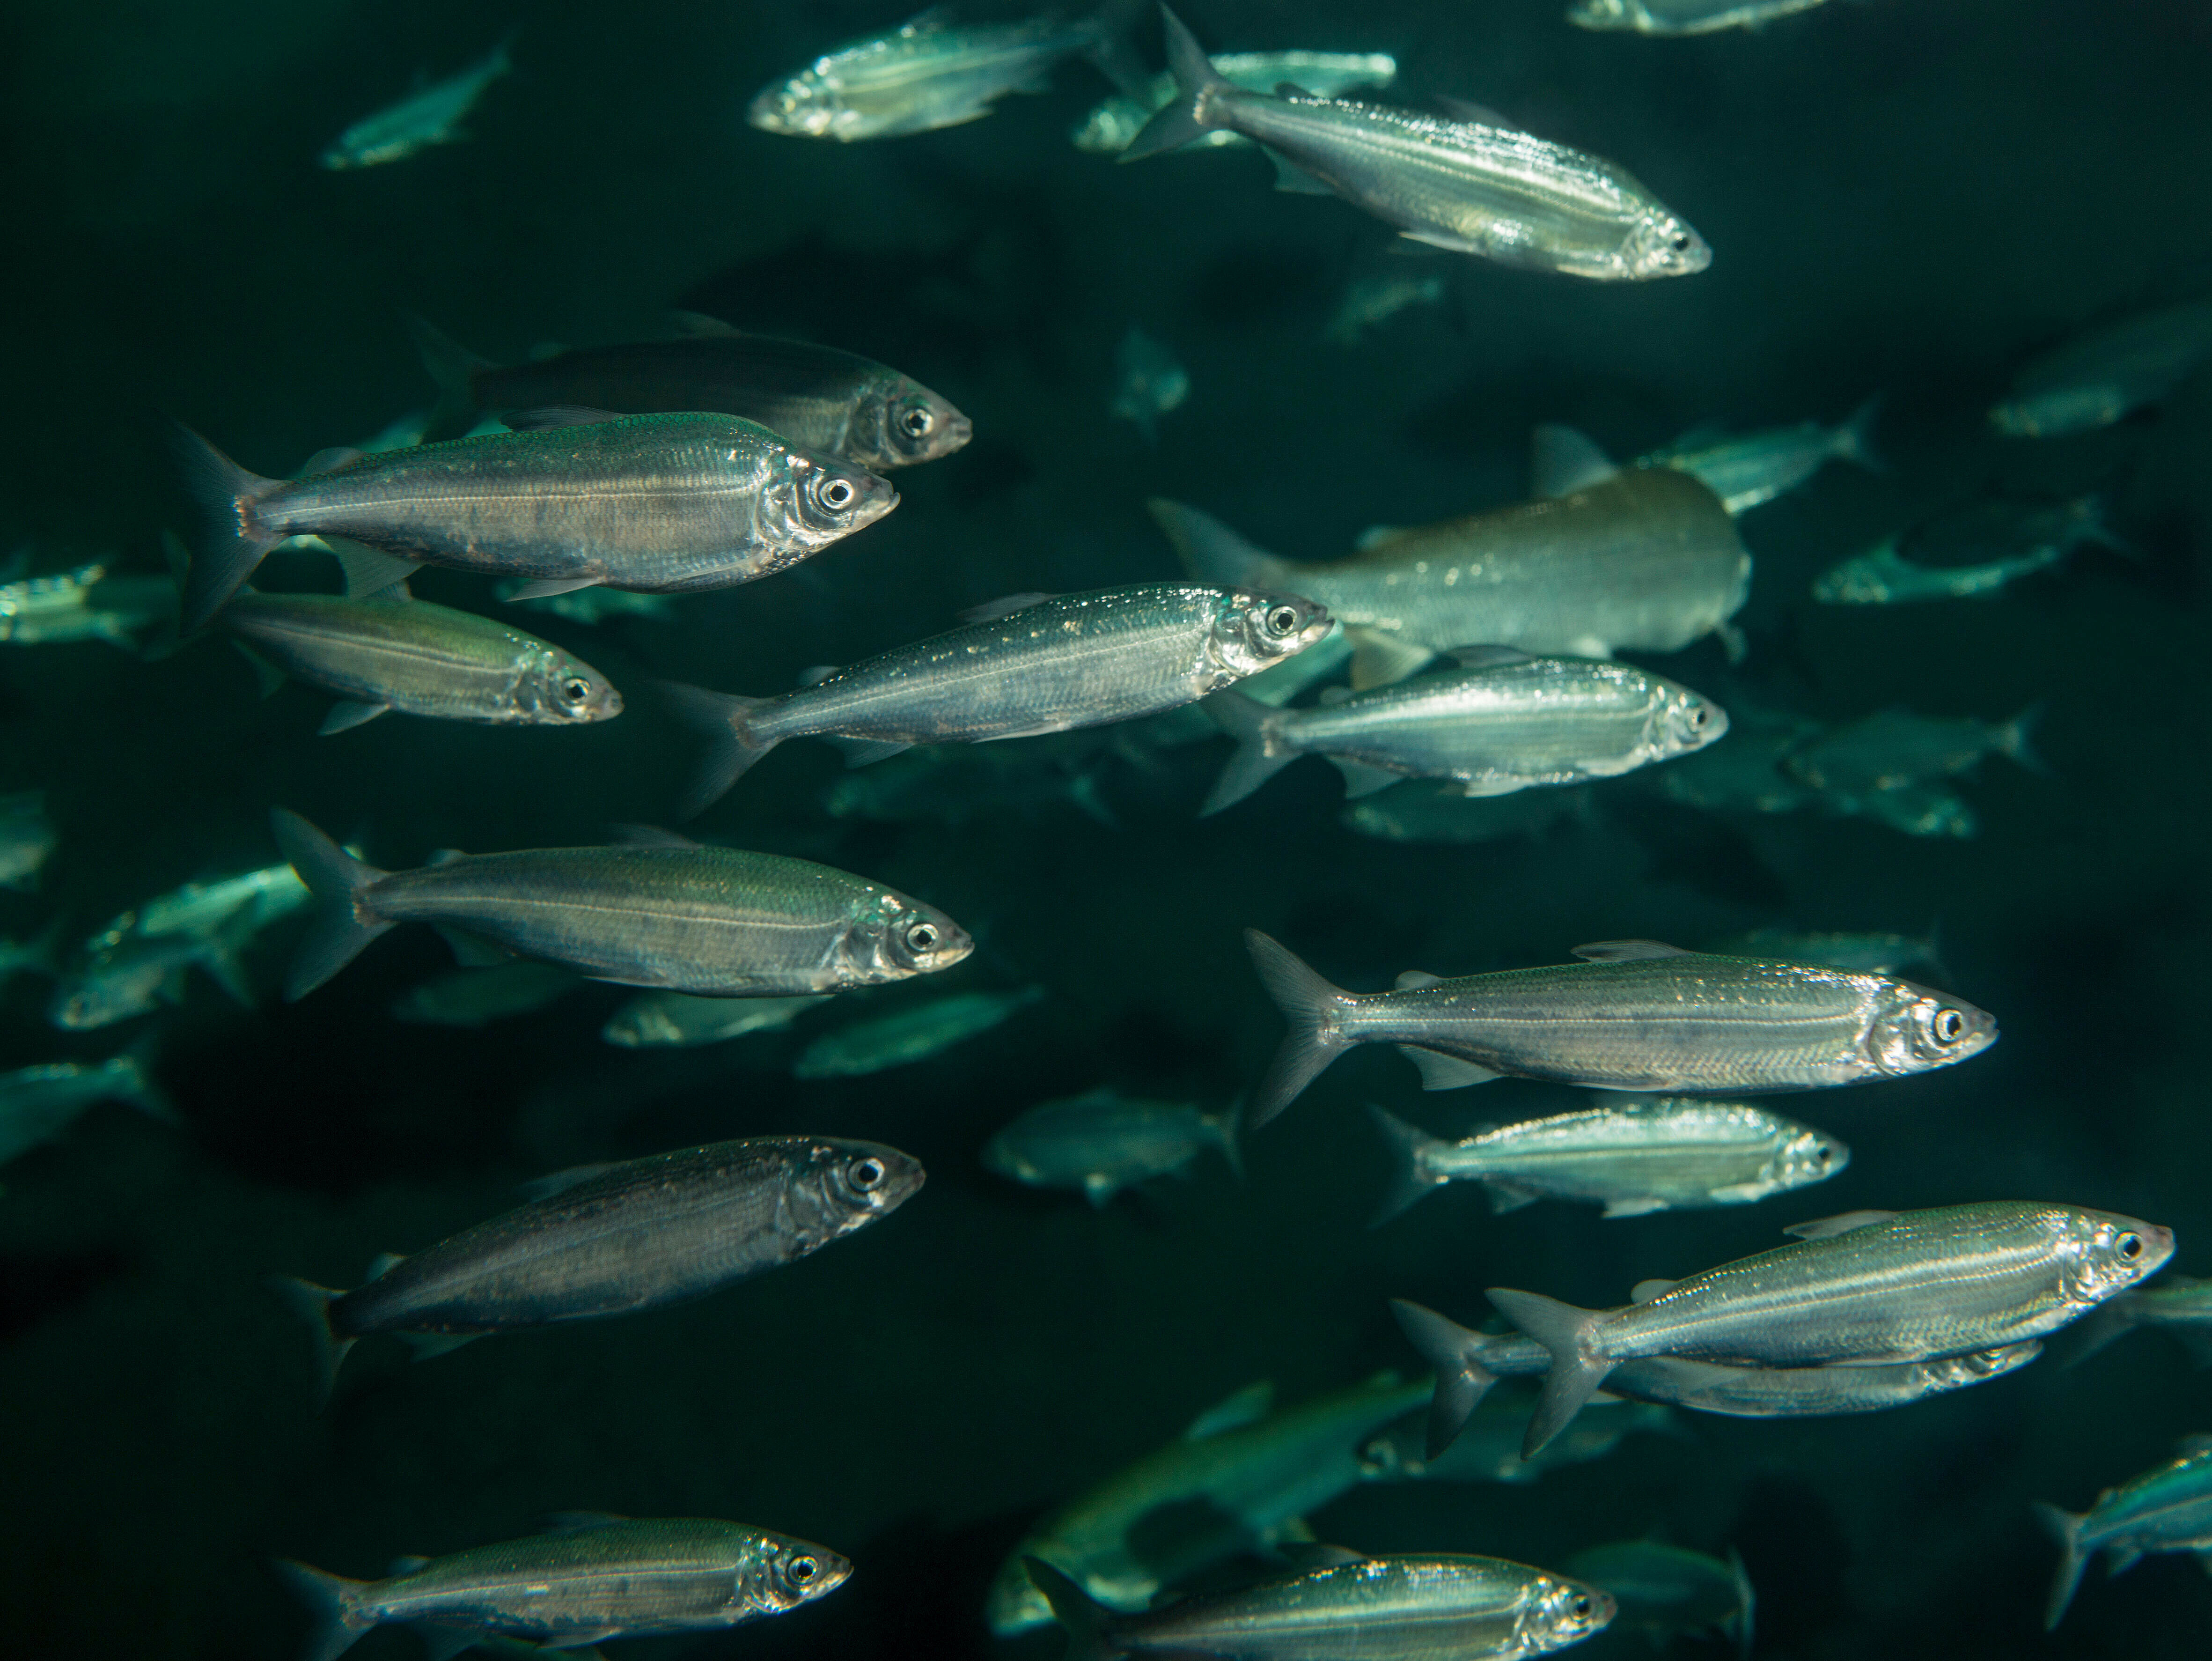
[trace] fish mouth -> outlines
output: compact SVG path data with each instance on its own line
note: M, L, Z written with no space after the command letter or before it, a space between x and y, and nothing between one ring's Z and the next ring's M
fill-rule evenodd
M973 424L969 417L957 412L950 412L945 418L945 430L934 455L944 456L965 447L973 437Z

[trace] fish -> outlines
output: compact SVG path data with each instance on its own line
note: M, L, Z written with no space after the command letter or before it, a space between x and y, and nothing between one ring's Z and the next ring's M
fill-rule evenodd
M492 1022L535 1012L576 988L579 978L566 969L526 959L517 959L507 963L452 970L410 989L392 1002L391 1014L402 1022L478 1029Z
M1324 701L1318 707L1273 710L1230 690L1214 693L1205 705L1239 745L1200 812L1205 817L1240 800L1301 755L1324 755L1343 772L1348 799L1374 793L1410 777L1454 779L1469 797L1501 795L1536 786L1559 786L1613 776L1702 748L1727 732L1728 715L1717 705L1672 681L1633 666L1601 660L1533 657L1510 647L1474 647L1448 653L1460 667Z
M651 991L637 995L617 1010L602 1028L601 1037L608 1043L625 1048L683 1047L720 1043L756 1031L781 1031L799 1016L826 1001L825 995L734 999L698 996L678 992Z
M1902 783L1855 792L1832 791L1820 794L1814 805L1838 817L1863 817L1913 837L1968 839L1978 834L1979 818L1972 806L1950 790L1931 783Z
M657 623L670 620L676 610L670 595L635 593L599 587L533 598L522 598L520 592L527 585L520 579L505 579L495 587L496 597L585 624L598 624L616 618L634 617Z
M1812 963L1856 972L1893 975L1911 967L1926 967L1948 978L1935 927L1918 937L1883 931L1804 931L1768 926L1735 935L1711 948L1721 955L1771 958Z
M1115 386L1109 412L1134 426L1148 445L1157 444L1158 417L1181 406L1188 397L1192 382L1187 369L1168 347L1133 324L1125 332L1116 351Z
M1425 1378L1407 1383L1384 1373L1358 1385L1277 1410L1268 1385L1249 1386L1199 1416L1182 1439L1144 1457L1037 1522L1003 1562L988 1595L986 1615L992 1633L1004 1638L1051 1622L1052 1610L1024 1568L1024 1559L1041 1559L1077 1582L1090 1597L1120 1612L1141 1611L1164 1586L1252 1550L1294 1537L1301 1518L1364 1481L1358 1449L1368 1436L1419 1406L1431 1390Z
M1534 1460L1522 1459L1520 1450L1528 1402L1494 1393L1480 1402L1449 1448L1431 1459L1425 1450L1423 1427L1417 1419L1407 1418L1369 1441L1362 1450L1362 1459L1372 1481L1478 1482L1519 1485L1533 1482L1547 1469L1605 1458L1632 1433L1681 1434L1672 1409L1661 1404L1601 1396Z
M1237 1104L1210 1114L1194 1104L1134 1098L1107 1086L1079 1096L1042 1103L1019 1115L993 1135L981 1152L986 1168L1029 1187L1079 1189L1097 1209L1105 1208L1119 1192L1160 1176L1182 1173L1208 1147L1218 1149L1235 1177L1243 1177Z
M1244 934L1257 970L1291 1028L1255 1096L1254 1128L1272 1119L1340 1054L1361 1043L1393 1043L1420 1067L1425 1089L1455 1088L1509 1075L1641 1093L1712 1095L1817 1089L1907 1076L1965 1061L1996 1042L1995 1019L1966 1001L1905 980L1805 964L1695 953L1652 940L1605 941L1574 948L1582 963L1445 978L1415 970L1401 974L1393 991L1358 995L1332 986L1272 938L1249 928Z
M0 1074L0 1165L7 1165L33 1149L58 1138L88 1109L103 1101L121 1101L161 1123L179 1127L183 1119L152 1072L154 1053L150 1037L125 1051L97 1062L62 1062L33 1065Z
M971 611L967 625L833 671L793 692L766 698L737 697L672 684L664 686L678 714L708 735L713 745L685 800L693 813L716 800L771 749L789 737L821 736L840 741L853 765L882 758L918 744L992 741L1127 721L1189 703L1316 643L1330 626L1326 608L1295 596L1179 583L1147 583L1060 596L1017 595Z
M1816 8L1826 0L1573 0L1566 13L1567 21L1579 27L1598 31L1631 31L1650 35L1697 35L1731 28L1756 31L1774 20Z
M1588 786L1522 792L1503 797L1468 798L1453 781L1401 782L1375 795L1348 800L1338 816L1340 825L1354 833L1382 840L1427 845L1468 845L1521 837L1540 837L1563 822L1588 821L1592 809Z
M291 675L338 697L319 730L325 736L353 728L388 712L483 724L575 726L611 719L623 712L623 697L599 672L555 645L490 619L410 598L404 580L365 600L307 593L261 593L246 586L223 606L216 617L277 679Z
M1339 53L1291 50L1211 54L1213 71L1240 88L1266 93L1289 81L1315 96L1334 97L1347 91L1385 88L1396 79L1396 59L1386 53ZM1114 156L1124 150L1151 117L1174 100L1176 83L1172 73L1161 73L1146 83L1143 99L1121 94L1101 101L1071 133L1071 143L1086 153ZM1251 142L1228 130L1215 130L1194 143L1210 147L1246 145Z
M271 818L278 844L312 891L317 915L287 979L287 999L295 1001L321 985L389 928L416 920L465 931L514 953L559 964L588 978L714 996L788 995L881 983L951 968L970 954L973 940L944 913L882 885L799 859L691 844L569 848L448 857L415 870L386 873L352 856L298 815L277 808Z
M1327 607L1355 642L1352 684L1360 689L1405 678L1442 653L1479 642L1510 647L1535 655L1606 659L1620 650L1674 652L1711 633L1734 639L1729 623L1747 596L1752 559L1719 500L1700 482L1670 469L1626 469L1559 497L1539 500L1412 529L1376 527L1352 559L1304 565L1262 552L1218 521L1180 503L1153 500L1152 515L1198 580L1297 593Z
M1121 154L1123 163L1182 147L1215 131L1232 131L1263 146L1277 163L1279 189L1335 195L1395 228L1406 238L1449 251L1480 255L1509 265L1607 281L1632 281L1691 275L1709 266L1712 252L1701 237L1625 170L1607 161L1505 125L1492 113L1463 106L1467 119L1448 119L1391 107L1315 96L1285 83L1271 94L1241 89L1216 72L1188 29L1164 5L1168 58L1176 82L1176 100L1152 117Z
M2031 736L2043 709L2039 703L2007 721L1990 723L1973 717L1926 716L1902 709L1886 709L1830 729L1794 749L1782 764L1799 780L1816 790L1850 799L1933 782L1970 771L1988 754L2001 754L2030 771L2047 771L2032 747Z
M1092 15L1072 18L1054 12L1011 23L960 23L940 7L926 10L894 29L854 40L827 52L808 66L763 88L750 103L746 119L756 129L787 136L852 143L927 132L983 119L1000 96L1046 91L1054 68L1069 58L1083 56L1130 95L1139 95L1148 79L1129 57L1121 36L1133 7L1125 0L1110 0Z
M2064 1205L2001 1201L1906 1212L1859 1212L1792 1228L1797 1241L1678 1281L1644 1282L1641 1299L1612 1311L1583 1311L1534 1293L1492 1287L1489 1299L1507 1320L1547 1348L1553 1360L1524 1447L1532 1453L1565 1425L1620 1360L1656 1355L1784 1368L1914 1361L1992 1349L2048 1335L2163 1266L2174 1249L2171 1231L2132 1218Z
M2116 423L2137 410L2160 402L2212 359L2212 297L2149 310L2087 332L2030 359L2014 377L2008 394L1991 405L1989 420L1999 433L2015 437L2053 437L2095 430Z
M804 1080L865 1075L923 1061L994 1028L1044 997L1042 989L1031 987L1012 992L951 994L889 1013L860 1019L819 1036L806 1046L793 1066L793 1076Z
M1618 1364L1590 1405L1603 1405L1609 1396L1728 1416L1764 1418L1834 1416L1889 1409L2004 1376L2039 1357L2044 1345L2031 1339L1993 1348L1907 1363L1772 1367L1719 1364L1663 1355L1642 1358ZM1540 1377L1550 1370L1553 1356L1544 1346L1520 1334L1491 1335L1472 1331L1421 1305L1393 1299L1391 1309L1407 1338L1436 1368L1437 1384L1426 1424L1426 1458L1440 1458L1500 1378ZM1579 1417L1529 1458L1540 1458L1576 1436Z
M1813 583L1813 598L1824 604L1851 605L1924 603L1953 598L1986 598L2024 577L2062 566L2081 545L2094 544L2130 554L2134 551L2106 525L2105 499L2094 494L2022 511L2006 504L1979 514L1956 516L1915 536L1917 545L1938 546L1943 557L1933 563L1906 557L1899 549L1903 538L1894 535L1824 571Z
M41 576L13 576L0 581L0 644L27 646L99 641L126 651L137 651L146 630L173 620L177 613L174 586L161 578L110 575L105 565L96 562Z
M2045 1611L2045 1630L2055 1631L2069 1606L2087 1563L2100 1552L2106 1556L2108 1579L2124 1573L2148 1554L2191 1551L2212 1573L2212 1436L2195 1435L2184 1439L2179 1456L2101 1494L2086 1513L2074 1515L2048 1503L2037 1502L2036 1515L2063 1552Z
M1623 1102L1497 1127L1452 1144L1432 1138L1376 1106L1369 1109L1396 1160L1395 1179L1376 1219L1377 1225L1403 1214L1433 1188L1457 1179L1480 1182L1499 1215L1548 1197L1602 1204L1607 1220L1668 1210L1747 1204L1828 1179L1846 1168L1851 1153L1842 1141L1747 1103L1664 1098Z
M190 633L213 617L278 542L303 532L345 540L354 598L402 579L421 563L527 580L521 598L599 585L671 593L730 587L781 571L884 516L899 500L890 483L848 464L787 444L758 424L719 413L610 416L600 411L548 411L532 429L348 457L293 481L250 474L189 429L177 429L178 453L208 525L186 581L183 625Z
M428 148L461 141L469 136L460 126L491 84L512 71L510 51L520 29L512 31L479 63L351 125L321 153L320 166L332 171L354 169L400 161Z
M181 935L211 938L233 931L244 941L304 907L309 893L289 864L280 863L222 878L187 882L118 915L86 942L86 951L95 954L111 950L128 939L149 940Z
M432 1355L480 1335L610 1317L691 1300L803 1257L890 1214L923 1186L925 1171L912 1157L875 1142L788 1135L732 1141L560 1173L530 1184L531 1202L406 1256L384 1257L362 1285L343 1292L294 1278L279 1283L280 1293L313 1327L325 1396L354 1343L380 1334L398 1335Z
M933 822L955 825L1007 816L1032 817L1038 809L1069 806L1111 830L1116 818L1102 790L1103 753L1085 736L1057 745L1050 737L1012 747L935 745L836 776L823 790L820 802L831 818L895 823Z
M184 1001L188 971L200 969L241 1007L253 1007L256 999L238 955L244 943L244 930L219 929L153 936L134 934L82 956L58 977L46 1011L49 1024L67 1031L90 1031L113 1025Z
M2070 1367L2085 1360L2130 1330L2146 1328L2170 1333L2200 1366L2212 1366L2212 1281L2169 1275L2155 1286L2126 1291L2109 1299L2075 1328L2078 1342L2066 1364Z
M1832 427L1811 421L1729 437L1715 429L1700 429L1641 457L1634 465L1666 465L1692 474L1711 489L1731 514L1739 514L1801 487L1832 459L1847 460L1871 472L1885 471L1870 440L1881 401L1878 395L1865 401L1850 417Z
M1443 301L1449 290L1441 274L1389 272L1358 278L1348 283L1335 311L1323 332L1325 339L1346 348L1356 344L1365 334L1401 313L1417 306L1436 305Z
M0 888L27 892L37 888L41 872L59 843L59 831L46 807L46 793L40 789L0 795Z
M1070 1634L1069 1661L1099 1661L1122 1655L1206 1656L1236 1661L1421 1661L1444 1655L1460 1661L1515 1661L1568 1647L1601 1631L1614 1615L1613 1600L1602 1591L1526 1566L1496 1558L1437 1555L1364 1557L1332 1553L1329 1566L1267 1579L1236 1591L1195 1593L1147 1611L1121 1615L1088 1595L1075 1581L1041 1560L1029 1559L1029 1572Z
M1620 1627L1639 1628L1662 1645L1677 1634L1717 1631L1734 1642L1739 1658L1751 1655L1754 1632L1755 1594L1740 1555L1732 1547L1725 1559L1644 1538L1586 1548L1567 1560L1566 1573L1608 1594L1615 1601Z
M471 352L418 318L410 321L424 363L442 389L450 423L480 411L579 407L629 413L717 412L752 421L796 447L878 472L939 459L963 447L972 437L972 422L950 400L895 369L854 353L811 343L741 332L720 319L689 312L675 314L679 338L565 350L514 365L501 365Z
M1783 762L1798 747L1825 729L1822 724L1791 711L1746 705L1738 701L1730 707L1730 739L1680 758L1649 776L1649 783L1664 798L1683 806L1709 811L1782 813L1809 807L1815 803L1815 793L1783 770Z
M440 1640L471 1646L478 1636L530 1639L562 1655L603 1640L720 1630L789 1612L836 1589L853 1572L849 1561L820 1545L750 1526L718 1520L578 1516L539 1536L429 1558L402 1557L386 1579L354 1581L294 1561L276 1565L318 1621L307 1661L334 1661L368 1631L386 1622L417 1623Z

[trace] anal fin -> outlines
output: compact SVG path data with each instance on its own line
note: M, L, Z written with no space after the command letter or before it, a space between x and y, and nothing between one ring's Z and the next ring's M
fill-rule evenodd
M1456 1089L1488 1082L1504 1075L1473 1062L1410 1044L1401 1044L1396 1047L1419 1068L1425 1091Z

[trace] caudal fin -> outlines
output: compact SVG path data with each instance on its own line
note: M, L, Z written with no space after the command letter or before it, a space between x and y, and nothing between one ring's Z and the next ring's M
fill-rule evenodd
M1872 444L1873 432L1883 403L1883 394L1870 395L1832 434L1833 454L1877 474L1887 472L1887 465Z
M2008 721L2000 724L1993 732L1996 748L2022 768L2035 773L2047 775L2052 771L2033 746L2032 738L2045 711L2046 703L2040 699Z
M1255 1130L1275 1116L1349 1045L1337 1027L1338 1014L1351 1003L1351 996L1326 981L1281 945L1259 931L1247 929L1244 939L1263 983L1291 1027L1255 1093L1248 1124Z
M293 1561L279 1560L274 1565L315 1618L316 1625L301 1661L331 1661L351 1646L376 1621L360 1611L353 1595L362 1585Z
M341 1367L356 1339L337 1335L329 1318L331 1305L344 1293L295 1277L274 1277L270 1283L276 1294L307 1323L317 1344L318 1406L327 1405Z
M1148 509L1189 571L1201 581L1225 587L1296 590L1285 562L1257 548L1220 521L1186 505L1156 498L1148 502Z
M1070 1635L1065 1661L1100 1661L1119 1652L1108 1633L1113 1613L1089 1594L1071 1578L1038 1558L1025 1555L1021 1561L1030 1580L1048 1601L1054 1615Z
M1123 163L1193 143L1221 123L1209 109L1215 94L1231 86L1219 76L1191 32L1165 5L1161 6L1168 64L1176 82L1175 97L1142 127L1119 158Z
M287 1001L296 1001L331 977L392 923L377 916L366 902L367 891L386 873L352 856L299 815L278 807L271 812L271 827L281 852L309 889L314 903L314 918L299 949L285 983Z
M1275 712L1268 706L1231 690L1222 690L1201 701L1201 706L1224 731L1237 741L1238 747L1226 764L1199 812L1201 818L1216 813L1245 797L1297 757L1294 752L1269 753L1267 723Z
M1601 1385L1613 1363L1589 1354L1589 1341L1599 1320L1599 1315L1536 1293L1507 1289L1491 1289L1486 1293L1494 1307L1526 1335L1544 1346L1553 1357L1540 1396L1523 1442L1522 1458L1532 1458L1567 1425Z
M1403 1214L1431 1189L1449 1180L1433 1171L1430 1157L1445 1145L1380 1107L1370 1104L1369 1113L1383 1135L1395 1161L1394 1178L1370 1225L1377 1227Z
M170 1097L152 1074L157 1034L150 1031L107 1063L117 1095L155 1120L172 1125L182 1124L182 1118Z
M1240 1098L1215 1115L1201 1116L1201 1123L1216 1141L1234 1177L1240 1183L1243 1180L1244 1171L1240 1140L1240 1123L1243 1115L1243 1099Z
M288 532L263 524L257 512L258 504L285 482L258 476L238 465L198 434L179 424L173 429L173 440L185 484L204 513L205 526L185 581L181 602L180 630L187 635L204 626L246 581L261 561Z
M2037 1518L2060 1548L2062 1557L2054 1575L2045 1616L2045 1631L2055 1630L2072 1601L2089 1559L2083 1548L2081 1530L2085 1516L2066 1512L2056 1506L2039 1501L2034 1505Z
M661 682L659 688L679 718L708 739L708 746L686 786L679 805L678 818L692 818L726 794L742 775L775 747L775 740L755 745L744 733L744 716L769 700L720 693L682 683Z
M1436 1372L1436 1379L1427 1424L1426 1457L1432 1461L1442 1455L1459 1433L1468 1417L1498 1378L1479 1359L1489 1340L1425 1307L1404 1299L1392 1299L1389 1305L1403 1334Z

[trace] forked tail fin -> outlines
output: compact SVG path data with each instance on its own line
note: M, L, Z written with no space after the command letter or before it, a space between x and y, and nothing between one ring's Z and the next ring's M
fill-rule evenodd
M1255 1094L1248 1123L1255 1130L1276 1116L1350 1044L1338 1028L1338 1016L1352 1001L1351 996L1326 981L1281 945L1257 930L1246 930L1246 943L1263 983L1291 1027Z

